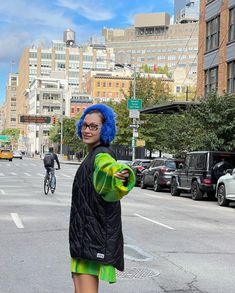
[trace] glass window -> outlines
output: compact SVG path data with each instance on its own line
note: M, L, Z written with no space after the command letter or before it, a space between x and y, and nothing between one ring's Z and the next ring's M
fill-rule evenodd
M218 65L217 67L211 68L205 71L205 94L207 94L213 91L217 91L218 85Z
M227 92L230 93L235 93L235 61L231 61L233 62L228 63L227 69L228 67L227 80Z
M220 26L220 16L218 16L214 18L206 23L206 51L209 51L218 48L219 44Z
M231 10L230 8L229 15L229 41L231 41L235 40L235 8L234 6Z

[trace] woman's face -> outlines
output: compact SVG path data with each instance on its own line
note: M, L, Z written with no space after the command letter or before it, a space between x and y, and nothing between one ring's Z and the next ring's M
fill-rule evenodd
M102 125L102 119L99 113L92 113L86 115L81 128L82 138L83 142L88 145L89 148L91 149L100 144L100 136Z

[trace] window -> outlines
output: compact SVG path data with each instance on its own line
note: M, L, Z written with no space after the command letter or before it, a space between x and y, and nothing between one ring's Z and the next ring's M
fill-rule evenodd
M234 41L235 39L235 8L234 6L231 10L230 8L229 15L229 41Z
M227 82L227 92L230 93L235 93L235 61L231 61L233 62L228 63L228 72L227 77L228 75Z
M217 67L211 68L205 71L205 94L207 94L213 91L216 91L218 87L218 65Z
M206 23L206 51L209 51L218 48L219 44L220 25L220 16L218 16L214 18Z

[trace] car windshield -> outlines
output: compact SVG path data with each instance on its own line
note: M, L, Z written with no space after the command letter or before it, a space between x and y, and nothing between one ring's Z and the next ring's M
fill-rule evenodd
M211 157L210 166L211 167L212 167L216 164L223 161L229 163L234 167L235 167L235 153L230 154L228 153L212 153Z
M148 168L151 162L142 162L141 164L144 168Z
M176 163L173 161L166 161L166 163L165 163L167 168L174 169L176 169Z

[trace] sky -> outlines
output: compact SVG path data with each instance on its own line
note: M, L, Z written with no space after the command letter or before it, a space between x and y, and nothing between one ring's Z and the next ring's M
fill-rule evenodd
M92 36L100 36L103 27L112 28L125 28L133 25L134 15L140 13L166 12L173 15L173 0L147 0L143 1L137 0L51 0L6 0L1 2L0 9L0 106L5 101L5 92L7 79L10 72L14 73L18 71L18 63L21 55L24 48L34 45L44 45L49 47L52 40L63 40L63 31L69 28L75 31L76 35L76 43L80 44L87 41Z

